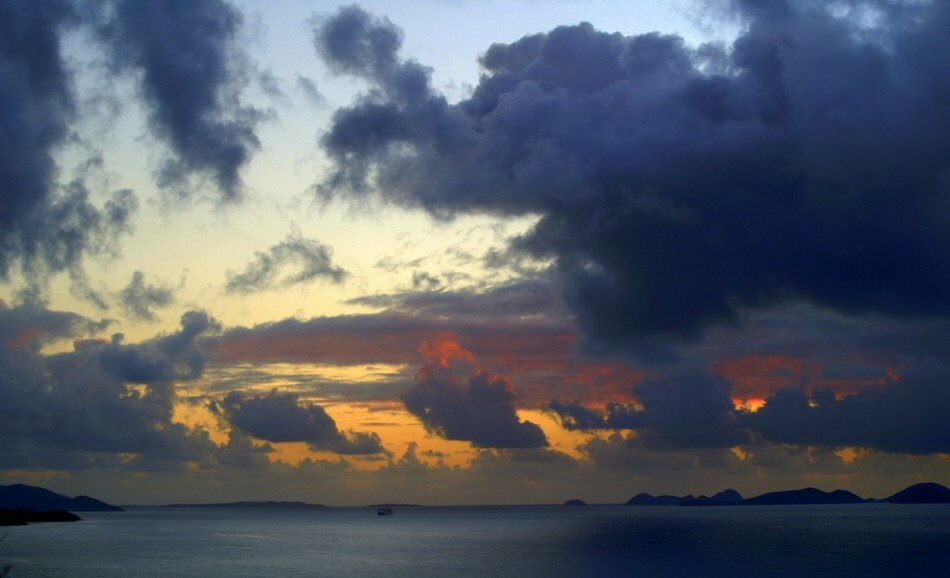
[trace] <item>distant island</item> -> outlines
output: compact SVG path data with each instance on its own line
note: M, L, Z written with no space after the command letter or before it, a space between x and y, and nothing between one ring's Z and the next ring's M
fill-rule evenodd
M930 481L912 485L884 499L865 499L849 491L840 489L828 492L812 487L794 490L771 492L745 499L737 490L728 489L711 496L687 496L637 494L624 504L632 506L755 506L883 503L902 504L927 504L950 503L950 488ZM19 525L42 522L79 521L80 517L72 512L122 512L123 508L86 496L68 497L44 488L20 484L0 485L0 526ZM183 503L154 506L136 506L146 508L244 508L321 509L329 506L298 501L237 501L213 503ZM585 501L575 498L563 502L565 506L587 506ZM407 507L420 507L416 504L398 504L388 503L370 506Z
M642 506L703 506L768 505L811 505L873 503L917 504L950 503L950 489L934 482L926 482L913 485L881 500L865 499L849 491L839 489L831 492L827 492L814 488L806 488L795 490L772 492L745 499L736 490L728 489L711 497L703 496L680 496L666 495L654 496L648 493L640 493L627 501L625 505Z
M95 511L123 511L123 508L86 496L68 497L44 488L22 484L14 484L9 486L0 485L0 508L16 510L31 510L39 512L62 510L86 512Z
M304 509L323 508L327 508L327 505L317 504L312 504L299 501L238 501L234 502L210 503L188 503L170 504L151 507L170 508L263 508Z
M886 502L903 504L906 503L950 503L950 489L939 484L928 482L916 484L896 493L885 500Z
M77 521L82 518L71 512L108 511L123 511L121 508L87 496L67 497L44 488L20 484L0 485L0 526L25 525L31 523Z

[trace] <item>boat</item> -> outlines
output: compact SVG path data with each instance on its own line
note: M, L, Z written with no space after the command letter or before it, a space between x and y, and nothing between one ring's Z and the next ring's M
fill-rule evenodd
M393 515L394 511L392 507L388 506L381 506L377 508L377 516L384 516Z

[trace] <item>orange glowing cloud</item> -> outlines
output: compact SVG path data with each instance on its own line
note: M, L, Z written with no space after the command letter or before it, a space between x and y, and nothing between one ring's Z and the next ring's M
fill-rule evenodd
M518 384L522 407L544 407L554 397L586 399L601 407L612 401L630 401L632 384L643 380L643 372L620 359L579 357L572 353L578 338L574 327L544 321L492 322L451 321L398 314L383 314L317 318L309 320L289 320L248 328L236 328L207 343L213 358L220 363L283 364L316 364L324 366L352 367L379 364L404 366L417 365L421 358L444 366L451 360L474 362L477 356L479 369L507 375Z
M418 361L418 343L437 340L440 335L451 335L477 353L484 363L496 366L549 367L558 363L553 360L567 356L575 340L573 330L569 327L545 323L526 323L452 322L444 320L420 319L410 315L391 314L316 318L304 321L294 319L248 328L236 328L208 343L215 360L226 363L316 363L346 365L377 363L403 364Z
M86 339L73 339L73 346L75 351L76 351L108 345L111 343L111 340L102 338L88 338Z
M739 357L720 360L713 365L711 370L729 379L733 384L733 396L738 399L751 400L762 399L780 389L800 388L812 376L820 374L821 364L807 362L801 358L775 355L746 355Z
M9 347L12 349L17 349L29 346L37 342L44 333L45 333L43 329L37 326L26 326L17 331L9 340Z
M723 375L733 383L732 395L736 403L758 407L769 396L782 389L793 389L809 391L817 389L831 390L839 397L856 393L868 387L883 387L887 382L899 379L898 366L885 366L859 358L840 360L811 361L800 357L775 355L756 355L755 354L720 360L712 365L711 371ZM830 370L831 363L848 364L862 369L849 374Z
M474 355L460 345L454 336L450 334L444 334L431 341L424 341L418 351L424 355L429 360L443 366L448 366L451 360L462 360L474 363Z

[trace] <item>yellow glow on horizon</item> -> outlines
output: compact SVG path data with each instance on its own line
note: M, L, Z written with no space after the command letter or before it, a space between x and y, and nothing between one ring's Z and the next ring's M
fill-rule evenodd
M248 364L235 368L211 368L201 383L194 383L180 389L181 395L201 396L202 387L213 386L217 380L238 379L253 372L269 377L243 389L248 395L265 395L272 390L294 392L301 407L311 403L321 406L333 420L344 436L356 432L377 434L388 455L363 456L343 455L313 448L306 442L268 442L256 440L256 444L269 443L275 450L267 455L270 461L297 466L307 459L318 461L345 461L357 470L372 471L404 458L411 447L417 460L428 466L468 468L481 450L466 441L446 440L427 430L417 418L406 411L399 399L356 401L341 401L333 399L333 395L321 395L317 386L309 396L300 391L310 379L346 383L347 377L354 383L365 381L383 383L395 373L407 370L403 365L324 366L313 364L272 364L257 366ZM520 409L517 414L520 420L534 423L543 429L551 448L577 459L584 457L577 448L592 437L589 433L566 430L553 416L539 409ZM173 421L191 428L205 430L214 443L223 445L229 442L229 426L204 403L181 401L174 406Z
M765 404L765 398L751 398L747 399L733 398L732 401L737 409L746 411L755 412L762 408Z
M5 477L11 480L21 480L31 485L36 485L55 480L67 480L71 477L69 473L65 471L55 470L36 470L12 469L3 471Z
M849 464L868 455L869 451L866 449L854 447L846 447L833 452L837 455L845 462Z
M216 416L212 412L206 404L183 403L175 403L173 410L172 422L181 424L191 429L201 429L207 432L211 440L217 444L226 444L228 441L228 432L221 427L220 419Z
M549 414L540 410L519 410L518 415L524 421L530 421L542 428L550 444L550 449L562 452L576 459L581 458L582 454L577 450L578 446L590 439L591 435L583 432L568 430Z

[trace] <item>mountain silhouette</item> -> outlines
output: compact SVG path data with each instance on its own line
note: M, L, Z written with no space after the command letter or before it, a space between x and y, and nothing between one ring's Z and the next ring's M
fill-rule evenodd
M678 505L685 499L683 497L668 495L654 496L648 493L640 493L626 502L626 505ZM692 496L687 497L692 498Z
M869 502L883 502L899 504L932 503L950 503L950 488L931 482L925 482L910 486L882 500L867 500L849 491L839 489L829 492L810 487L801 489L766 493L755 497L744 499L736 490L728 489L709 497L703 495L696 497L689 495L685 496L663 495L655 496L648 493L640 493L627 501L625 505L646 506L705 506L728 505L810 505L833 504L853 504Z
M682 496L666 495L654 496L648 493L641 493L635 496L626 502L626 505L681 505L685 506L706 505L729 505L738 503L742 501L742 496L735 490L731 489L727 489L710 497L703 495L697 497L692 495Z
M923 503L950 503L950 489L937 483L925 482L913 485L896 493L889 497L884 499L885 502L902 504Z
M68 497L44 488L20 484L14 484L8 486L0 485L0 508L11 510L31 510L37 512L47 512L60 510L77 511L124 511L120 507L108 504L97 499L86 496Z
M864 499L854 493L844 490L836 490L832 492L825 492L816 488L805 488L803 489L768 493L741 501L743 505L807 505L864 503Z
M735 505L744 501L740 493L733 489L728 489L709 497L702 495L697 497L687 496L681 501L679 505L684 506L701 506L724 505Z

